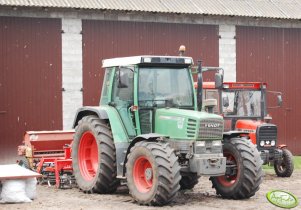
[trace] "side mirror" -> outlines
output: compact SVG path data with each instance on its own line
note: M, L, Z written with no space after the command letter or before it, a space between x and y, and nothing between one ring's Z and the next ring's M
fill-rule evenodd
M223 103L223 107L227 107L225 108L229 107L229 100L228 96L226 96L222 98Z
M217 88L217 89L222 87L223 83L223 75L220 73L215 73L215 88Z
M282 105L283 100L282 99L282 95L278 94L280 95L277 95L277 103L280 108Z
M216 105L217 107L217 100L215 99L208 99L204 100L204 106L208 111L208 113L214 113L214 110L213 110Z
M120 88L128 88L128 74L124 72L123 71L121 75L121 72L119 68L118 73L118 83L117 87Z
M273 98L274 102L273 104L277 103L277 106L267 107L269 109L277 108L282 107L283 100L282 97L282 93L277 91L267 91L267 93L272 93L274 98L275 95L276 97L277 102L276 103L274 99Z

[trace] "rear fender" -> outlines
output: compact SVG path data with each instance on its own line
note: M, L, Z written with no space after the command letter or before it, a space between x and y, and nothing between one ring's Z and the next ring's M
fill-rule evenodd
M117 111L114 107L108 106L97 106L93 107L91 106L89 107L83 107L79 109L78 110L73 124L73 128L74 128L78 125L79 120L86 116L91 115L95 115L104 120L109 120L110 125L112 132L114 143L124 142L128 142L129 138L125 128L119 115Z
M97 107L87 106L86 107L82 107L78 109L76 114L75 117L73 124L73 128L75 128L80 120L84 117L90 115L95 115L99 117L101 119L108 119L108 116L105 110L104 111L101 107Z

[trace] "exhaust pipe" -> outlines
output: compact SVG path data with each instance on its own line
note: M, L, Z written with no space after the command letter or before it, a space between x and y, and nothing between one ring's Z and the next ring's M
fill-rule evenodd
M199 60L198 63L197 72L198 70L197 86L198 84L197 89L197 101L198 111L201 111L202 109L202 88L203 90L202 86L203 82L202 75L202 61Z

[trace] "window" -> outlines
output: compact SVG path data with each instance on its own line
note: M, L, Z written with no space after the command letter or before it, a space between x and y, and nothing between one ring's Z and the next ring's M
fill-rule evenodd
M115 74L115 79L113 88L112 93L113 93L112 97L112 101L118 103L124 103L131 104L133 101L133 79L134 75L133 66L132 68L128 67L119 67L121 68L117 68Z
M107 68L105 71L105 76L103 82L102 92L101 97L101 104L106 104L108 103L110 82L110 78L112 73L112 68Z
M229 115L259 117L261 114L261 91L247 90L232 90L230 91L225 91L222 93L223 103L223 112L225 116ZM224 102L227 101L226 103Z
M158 106L162 105L163 107L168 101L172 107L193 107L193 96L192 83L189 72L188 68L171 68L144 67L140 68L139 75L139 93L138 98L139 102L139 106Z

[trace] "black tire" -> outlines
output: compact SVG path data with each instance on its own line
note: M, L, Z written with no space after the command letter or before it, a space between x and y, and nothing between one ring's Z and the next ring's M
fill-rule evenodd
M182 177L180 181L180 189L183 190L189 189L193 189L196 184L198 184L198 180L199 178L196 173L191 173L186 175L182 175Z
M281 162L275 161L274 164L274 168L275 172L278 177L290 177L292 174L294 170L293 156L291 152L287 149L283 148L285 149L282 149L283 154Z
M142 141L137 143L134 147L131 148L131 151L128 155L128 160L126 164L126 175L129 191L132 196L139 204L146 205L151 205L162 206L172 201L176 196L180 188L179 183L181 179L180 170L178 159L168 143L152 142L146 142ZM147 163L149 167L146 167ZM148 170L148 175L146 175Z
M260 154L255 146L249 140L240 138L233 138L228 141L225 141L223 147L224 156L228 157L227 158L227 165L234 165L237 169L232 176L228 175L217 177L211 177L210 179L218 195L220 195L224 198L231 199L246 199L252 197L259 190L259 186L263 180L262 161L260 157Z
M116 177L116 163L115 148L110 127L104 122L106 121L101 120L96 116L86 116L81 119L78 124L75 130L74 140L72 144L72 155L74 175L79 188L86 193L111 193L116 191L118 185L118 181ZM98 158L96 166L92 164L94 168L93 174L92 172L86 172L90 175L83 175L85 171L85 167L81 165L80 160L84 159L79 152L83 150L84 146L80 146L81 140L83 145L85 140L86 140L84 135L88 135L96 141L95 146L94 152ZM89 162L85 162L87 166ZM92 148L91 151L92 154Z
M19 165L27 169L30 169L31 170L29 161L25 156L21 156L19 161L18 164Z

